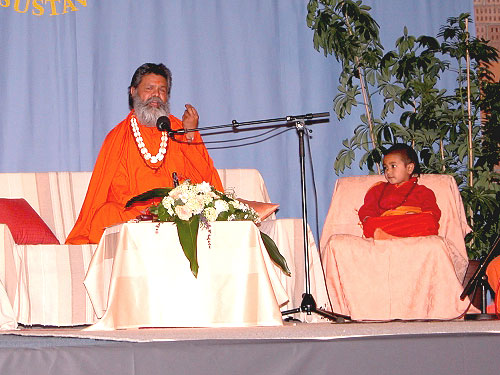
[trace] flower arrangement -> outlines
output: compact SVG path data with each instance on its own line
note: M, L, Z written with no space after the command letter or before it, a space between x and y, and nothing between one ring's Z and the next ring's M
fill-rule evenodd
M162 198L161 202L148 207L154 221L163 222L172 222L176 223L179 240L184 253L189 261L192 273L196 277L198 272L197 251L197 234L200 226L210 230L210 223L217 221L226 221L249 220L257 224L261 223L258 214L249 206L228 195L221 193L205 182L197 184L191 184L188 180L174 188L159 188L148 191L133 198L127 202L126 207L130 207L136 202L149 200L155 198ZM285 274L290 275L285 259L280 253L274 241L268 236L261 232L261 238L271 258L281 269Z

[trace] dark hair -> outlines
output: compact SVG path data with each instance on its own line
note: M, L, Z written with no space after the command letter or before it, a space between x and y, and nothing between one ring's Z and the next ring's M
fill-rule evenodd
M172 76L171 72L165 65L161 63L157 64L153 63L146 63L137 68L132 78L131 83L128 89L129 99L129 108L133 110L133 100L131 92L130 92L132 87L137 88L141 81L144 76L151 73L162 76L166 79L167 84L168 96L170 96L171 87L172 83Z
M412 147L405 144L400 143L396 143L387 150L384 155L394 154L395 153L400 155L405 163L405 164L414 163L414 169L413 174L419 176L420 176L421 172L420 165L418 159L417 153L415 151Z

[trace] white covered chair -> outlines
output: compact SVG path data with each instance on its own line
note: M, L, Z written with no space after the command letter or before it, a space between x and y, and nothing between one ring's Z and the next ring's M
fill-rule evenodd
M320 245L328 292L335 312L349 316L355 320L428 319L452 319L460 316L470 304L468 299L461 301L459 297L463 290L462 283L468 264L464 236L471 230L467 224L461 199L455 180L449 175L422 175L418 182L433 190L442 213L438 236L432 236L383 240L366 239L362 237L362 230L357 213L363 202L365 194L374 183L385 180L383 176L371 175L339 178L336 183L329 210L322 233Z
M52 231L61 244L27 245L16 244L7 225L0 223L0 327L13 328L16 322L27 325L70 326L92 324L97 320L83 283L84 278L97 245L64 245L64 241L71 230L77 218L84 199L92 172L43 172L41 173L0 173L0 198L24 198L38 214ZM262 224L261 229L273 238L287 260L293 276L288 278L276 267L282 281L290 298L289 303L281 308L288 309L300 306L303 283L303 268L302 232L299 219L286 219L274 220L274 213ZM218 169L224 187L235 192L236 196L244 199L269 203L270 199L263 178L256 169ZM313 280L311 288L319 306L326 306L327 300L324 280L317 250L312 234L310 234L310 258Z

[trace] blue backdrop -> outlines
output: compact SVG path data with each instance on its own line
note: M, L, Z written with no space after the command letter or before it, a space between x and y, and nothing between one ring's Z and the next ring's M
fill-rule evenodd
M234 119L241 122L315 112L331 111L330 122L311 126L311 146L319 204L319 227L324 222L336 176L333 171L333 162L343 139L349 137L360 119L357 114L339 122L331 109L338 82L339 65L333 56L326 57L313 49L312 32L305 24L307 0L141 0L0 0L0 172L91 170L105 134L128 114L127 90L133 71L144 62L164 62L173 72L171 106L173 115L182 116L184 103L192 103L200 113L200 127L229 123ZM273 201L281 204L279 217L299 217L301 213L297 134L292 130L260 143L238 148L211 149L211 154L218 168L255 168L261 170ZM393 48L395 39L402 34L403 26L407 25L412 35L435 34L448 17L472 11L472 0L372 0L364 2L373 7L372 14L380 25L382 39L386 48ZM204 137L208 147L228 146L217 142L250 135L238 133ZM312 187L308 184L310 224L315 225ZM367 173L354 168L346 174Z

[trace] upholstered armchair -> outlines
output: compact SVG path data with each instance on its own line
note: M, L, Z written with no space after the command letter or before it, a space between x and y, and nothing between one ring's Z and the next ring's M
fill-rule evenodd
M320 245L327 286L334 312L350 316L355 320L430 319L450 319L459 317L469 307L469 299L461 301L459 297L463 290L462 283L468 264L468 260L464 240L464 236L471 230L467 224L461 199L455 180L449 175L422 175L418 182L433 190L442 213L438 236L432 236L378 240L363 238L362 230L357 213L363 202L365 194L374 183L385 180L383 176L371 175L365 176L339 178L336 183L321 238Z

